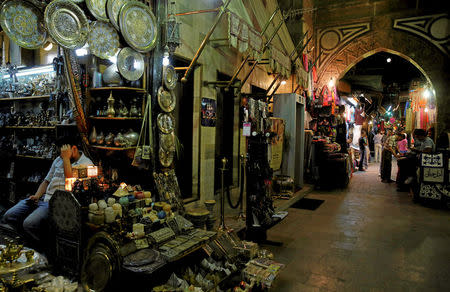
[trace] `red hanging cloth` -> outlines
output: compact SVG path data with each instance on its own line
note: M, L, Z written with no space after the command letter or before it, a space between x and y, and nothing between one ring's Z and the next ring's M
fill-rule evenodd
M302 58L303 66L306 72L310 71L308 69L308 58L306 54L302 54Z
M316 66L314 66L313 65L312 70L313 81L316 83L318 79L316 70Z

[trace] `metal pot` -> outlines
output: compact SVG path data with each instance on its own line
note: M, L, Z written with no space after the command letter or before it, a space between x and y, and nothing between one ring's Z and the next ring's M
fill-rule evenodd
M116 64L112 64L104 71L103 75L103 79L104 83L108 86L119 86L123 83L122 80L122 79L118 71Z

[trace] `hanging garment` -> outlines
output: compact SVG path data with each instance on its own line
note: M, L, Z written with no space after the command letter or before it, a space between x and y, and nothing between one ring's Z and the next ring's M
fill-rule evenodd
M352 145L356 148L358 149L359 147L359 139L361 135L361 130L362 126L360 125L356 125L355 123L353 130L353 136Z
M364 110L362 109L357 109L356 107L355 112L355 124L358 125L363 125L364 121L365 121L365 117L363 116L364 114Z
M413 127L412 120L412 109L409 108L405 110L405 119L406 125L405 130L407 133L411 133L412 131L412 125Z
M303 66L306 72L310 71L308 69L308 56L306 54L302 54L302 60Z
M316 82L318 81L317 71L316 70L316 66L314 66L313 65L312 70L313 81Z

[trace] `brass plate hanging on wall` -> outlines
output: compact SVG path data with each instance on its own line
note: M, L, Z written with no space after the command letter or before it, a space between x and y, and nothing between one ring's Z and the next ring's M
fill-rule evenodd
M168 150L170 151L168 151L161 148L159 150L159 156L160 162L163 167L169 167L172 165L174 158L174 151Z
M38 49L45 43L47 36L47 32L45 28L43 16L39 9L27 1L22 1L13 0L4 2L2 6L1 5L0 19L1 26L10 39L14 41L18 46L28 49Z
M160 134L160 147L165 150L167 151L171 150L171 151L175 150L175 137L172 132L172 134Z
M89 48L92 54L98 57L103 59L107 59L116 55L120 45L119 38L119 34L111 24L101 21L96 21L90 24L90 31L88 39Z
M102 21L109 22L109 19L107 15L106 8L106 4L107 0L86 0L86 3L87 7L92 14L95 18Z
M164 66L163 71L163 77L164 85L170 90L174 90L177 84L178 78L177 74L173 66L169 65L168 66Z
M117 66L120 73L124 78L131 81L135 81L139 79L143 75L145 67L144 60L143 56L138 52L128 47L122 49L119 53L117 57Z
M107 1L107 5L106 7L108 16L110 21L114 26L117 30L120 30L119 19L120 11L124 4L125 4L131 0L109 0Z
M120 11L119 19L120 29L123 36L127 43L133 48L139 52L143 53L151 51L156 45L158 30L156 19L149 6L136 1L131 1L123 5Z
M168 113L172 112L175 109L177 100L174 92L165 90L163 87L160 87L158 91L158 103L162 110Z
M173 132L175 127L175 124L173 116L171 114L161 113L157 115L157 124L160 131L165 134L169 134Z
M79 6L72 2L63 0L56 0L47 5L45 12L45 22L49 33L55 41L64 48L73 49L77 49L82 47L85 45L89 32L89 25L86 17L83 11Z

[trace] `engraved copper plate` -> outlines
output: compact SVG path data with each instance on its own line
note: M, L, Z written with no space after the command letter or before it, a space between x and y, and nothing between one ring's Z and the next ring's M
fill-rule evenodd
M106 8L106 4L107 0L86 0L86 4L89 10L96 19L101 20L109 23L109 19L107 15Z
M10 39L14 41L18 46L28 49L36 49L41 47L45 43L47 36L47 31L46 31L42 14L35 6L28 2L24 1L19 1L13 0L13 1L5 1L1 7L0 18L0 22L3 29Z
M144 59L142 55L138 52L128 47L121 49L118 55L117 60L117 66L120 73L124 78L131 81L135 81L139 79L143 75L145 67L144 64Z
M173 66L169 65L163 68L163 75L164 85L170 90L176 89L175 88L177 84L178 78L178 77L176 72Z
M107 8L107 13L110 21L118 31L119 29L120 31L119 20L120 11L124 4L125 4L131 0L108 0L106 8Z
M157 117L157 124L160 131L165 134L169 134L172 133L175 127L175 123L173 118L172 115L164 113L160 113Z
M158 33L156 19L149 6L136 1L132 1L127 3L121 8L119 18L120 29L124 38L129 45L136 50L143 53L148 52L155 47Z
M171 112L175 109L177 100L175 95L173 91L167 91L162 87L160 87L158 91L158 103L162 110L166 112Z
M85 45L89 32L89 27L87 19L82 9L72 2L63 0L56 0L47 5L45 12L45 21L49 33L58 44L69 49L75 49L83 47Z
M107 59L111 57L116 55L120 44L119 39L119 35L115 28L109 23L101 21L96 21L90 24L90 31L89 35L88 40L89 47L91 52L96 56L103 59Z

